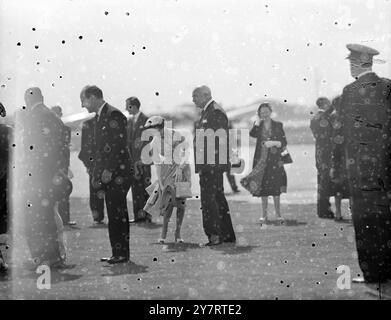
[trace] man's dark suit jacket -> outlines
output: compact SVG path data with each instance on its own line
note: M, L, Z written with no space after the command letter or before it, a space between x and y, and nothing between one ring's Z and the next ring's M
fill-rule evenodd
M12 138L11 136L12 132L12 128L0 123L0 234L7 232L8 208L8 194L9 196L8 187L8 173L10 154L10 142Z
M141 153L143 148L149 141L141 141L141 137L144 126L148 118L145 114L141 112L138 117L137 121L134 124L134 119L132 118L129 119L128 124L127 131L128 129L127 142L132 162L134 163L141 160Z
M95 160L93 166L93 179L96 181L101 181L102 174L105 169L110 171L112 174L112 178L115 182L116 178L126 179L130 177L130 157L127 145L127 120L121 111L106 103L103 107L100 115L95 127L95 147L96 145Z
M196 124L196 130L194 139L195 159L195 173L207 172L213 169L222 172L230 170L229 155L230 155L229 148L228 119L224 110L213 100L206 109L207 110L202 111L200 120ZM198 138L199 143L197 143L197 135L203 134L198 129L208 130L212 133L216 133L216 130L223 129L219 132L225 132L225 138L221 139L218 138L219 134L216 134L214 150L215 156L215 164L208 163L207 159L208 151L208 145L210 150L213 146L211 145L212 139L208 141L206 137L204 139ZM220 164L220 147L222 152L226 152L226 155L222 155ZM203 159L203 163L198 160ZM211 150L213 154L213 149Z
M89 173L93 165L95 154L94 130L95 122L95 118L84 121L83 123L81 137L81 149L77 157L83 162Z

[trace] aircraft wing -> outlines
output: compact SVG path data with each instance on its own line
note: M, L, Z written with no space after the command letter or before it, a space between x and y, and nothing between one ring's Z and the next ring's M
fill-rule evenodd
M62 120L64 124L70 127L75 128L80 128L82 123L87 120L92 119L95 115L95 113L80 112L82 113L73 114L66 116L62 117ZM128 118L130 117L130 114L126 111L122 113Z

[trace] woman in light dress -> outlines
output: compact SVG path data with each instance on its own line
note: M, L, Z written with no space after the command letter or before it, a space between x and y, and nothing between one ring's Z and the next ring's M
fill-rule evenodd
M145 128L156 129L155 135L150 144L153 155L153 162L156 168L157 180L147 188L150 197L145 205L144 210L152 215L157 213L163 216L163 225L160 238L158 243L165 243L168 229L168 225L174 208L176 208L176 217L175 242L183 243L184 241L181 236L181 229L186 207L186 197L191 197L191 173L189 164L187 160L186 145L185 137L175 130L165 127L165 118L158 116L153 116L147 120ZM182 183L179 186L178 182Z

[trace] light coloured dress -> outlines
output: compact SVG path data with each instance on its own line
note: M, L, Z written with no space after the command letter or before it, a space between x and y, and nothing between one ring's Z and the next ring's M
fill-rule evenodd
M171 153L171 163L163 163L168 158L159 153L160 161L153 163L156 167L157 176L157 180L150 185L146 190L150 196L144 208L144 210L152 215L157 214L164 216L166 214L170 207L185 208L186 202L185 198L176 197L175 192L175 182L191 182L191 175L190 166L187 160L186 153L182 150L179 152L175 152L178 145L184 142L184 138L182 135L180 141L174 141L174 139L163 139L160 150L162 154L165 150ZM178 132L174 130L165 128L164 135L166 137L172 137L178 134ZM160 142L158 137L155 137L151 143L153 150L157 150L157 146ZM175 153L180 156L180 159L174 159Z

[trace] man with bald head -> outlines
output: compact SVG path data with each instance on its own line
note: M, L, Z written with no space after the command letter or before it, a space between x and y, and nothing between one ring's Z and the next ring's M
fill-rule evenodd
M195 165L195 172L199 174L200 178L201 201L203 224L204 231L209 241L204 245L209 246L219 245L224 242L235 242L236 239L230 215L228 204L224 194L223 181L223 173L230 170L228 146L228 119L224 110L212 99L211 90L206 86L202 86L194 89L192 95L195 106L201 110L201 118L196 124L194 143Z
M54 207L60 196L65 193L70 192L67 178L60 170L65 166L62 139L65 129L63 124L50 109L45 106L43 96L39 88L35 87L26 90L25 97L26 108L19 111L16 118L16 167L17 201L15 202L17 215L24 216L26 238L34 262L38 264L44 263L52 267L64 267L65 256L60 250L60 245L55 217Z

